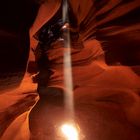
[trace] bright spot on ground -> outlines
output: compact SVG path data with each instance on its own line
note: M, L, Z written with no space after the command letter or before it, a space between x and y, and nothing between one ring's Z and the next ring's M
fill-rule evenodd
M63 126L62 124L61 130L64 136L67 140L79 140L78 135L78 131L74 125L70 124L64 124Z

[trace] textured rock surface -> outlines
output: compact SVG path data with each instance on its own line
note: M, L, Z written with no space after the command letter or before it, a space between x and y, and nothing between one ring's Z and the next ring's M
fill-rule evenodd
M140 7L140 1L138 0L131 1L119 0L96 1L90 0L69 0L77 20L77 24L79 28L80 39L84 46L81 50L72 49L73 72L75 111L76 120L86 140L136 140L140 139L140 88L139 43L140 45L139 33L140 25L138 15ZM46 53L51 63L48 68L52 71L47 84L52 88L43 88L41 92L43 93L39 99L37 92L37 84L32 82L32 75L28 73L24 74L27 56L21 56L22 52L28 52L24 50L16 51L20 52L17 56L17 58L21 58L18 62L13 53L9 56L10 52L4 50L0 52L6 52L7 57L5 57L2 53L0 62L2 65L0 83L0 140L29 140L30 138L34 140L42 140L46 139L51 140L58 140L55 131L54 127L59 121L61 122L65 114L63 100L63 54L62 52L64 49L61 41L56 41ZM23 39L20 43L24 46L29 45L28 34L29 25L25 24L20 27L9 25L5 26L1 22L1 26L4 30L4 33L0 31L0 36L7 38L18 48L16 40L18 40L16 36L22 34L18 37ZM57 3L50 2L48 6L47 2L42 6L33 26L32 27L30 34L33 34L56 12L60 5L60 1L58 0ZM106 54L107 62L115 66L109 66L105 63L104 58L103 50L107 50ZM30 36L32 49L36 46L36 41ZM5 29L9 30L8 26L16 32L15 34L6 32ZM32 61L35 59L31 51L30 54L29 60ZM1 39L2 44L8 46L6 40ZM134 65L133 67L127 66L122 66L122 64ZM12 72L10 71L11 65L13 66ZM30 19L22 19L27 21ZM49 12L47 11L49 6ZM22 23L20 19L20 25ZM2 59L7 58L7 60Z

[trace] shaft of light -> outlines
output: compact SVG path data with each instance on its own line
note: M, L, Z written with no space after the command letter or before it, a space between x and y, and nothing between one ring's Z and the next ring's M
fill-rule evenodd
M73 96L73 89L72 74L71 58L71 53L70 40L70 36L69 29L66 29L64 33L64 37L65 35L64 40L64 85L66 90L65 97L65 102L66 110L68 111L69 115L71 118L72 120L73 118L74 112L73 105L74 107ZM70 19L66 16L68 16L68 4L67 0L64 0L63 3L63 21L64 23L69 22L66 20Z
M62 14L63 19L63 23L64 23L68 20L66 19L69 19L68 14L68 1L67 0L63 0Z
M65 102L66 108L73 117L73 110L74 112L73 108L74 104L73 106L74 102L73 104L73 89L72 78L72 74L71 61L70 52L70 48L65 48L64 53L64 83L66 91L64 92L66 92L65 95Z

